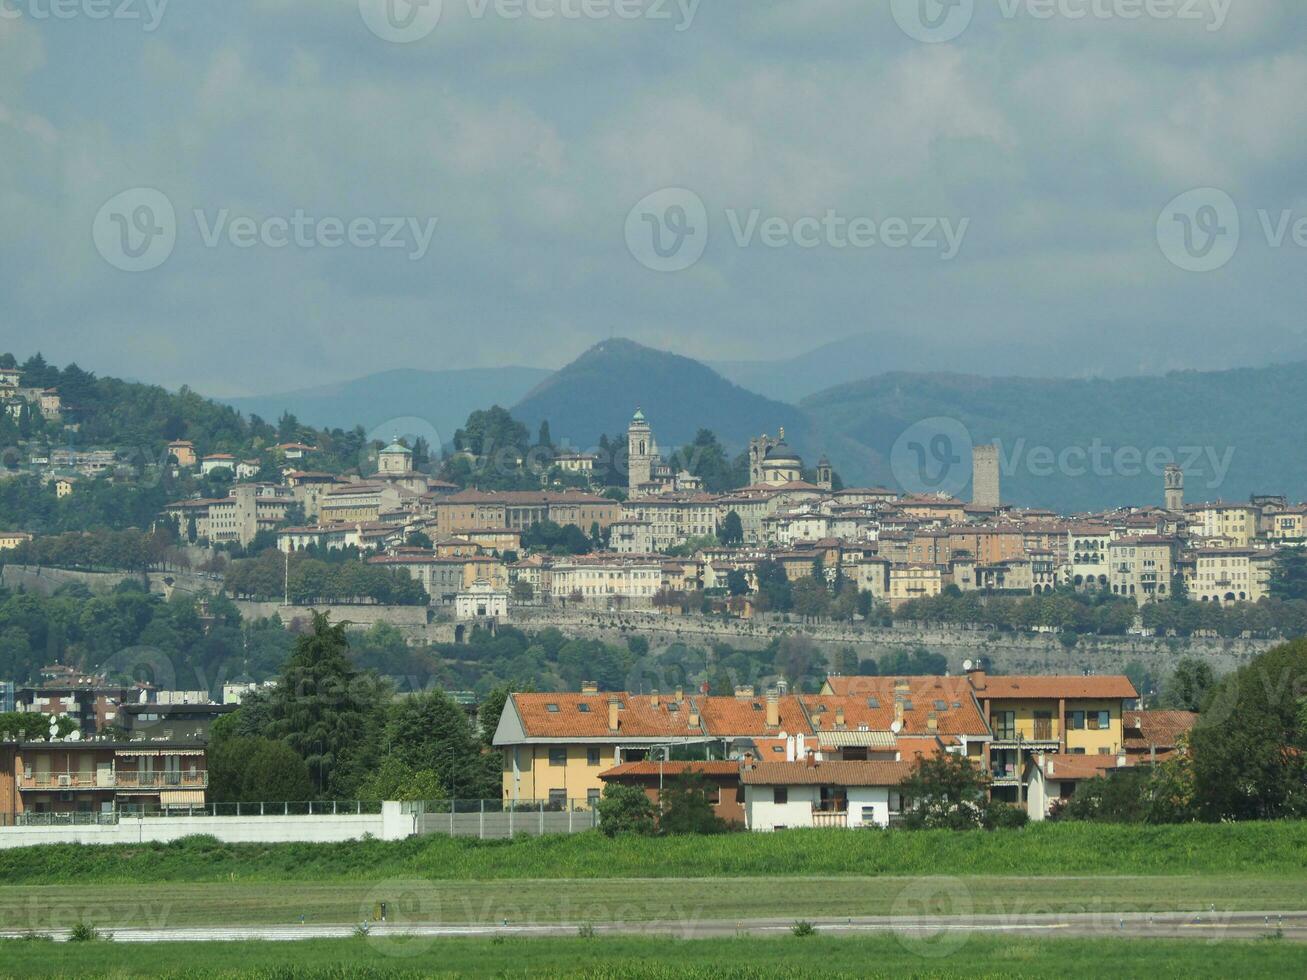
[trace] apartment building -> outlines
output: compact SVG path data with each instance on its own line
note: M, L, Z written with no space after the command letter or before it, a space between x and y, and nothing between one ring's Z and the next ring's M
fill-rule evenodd
M718 512L715 497L705 494L685 494L668 493L631 499L622 505L622 521L637 521L647 525L648 551L665 551L693 537L716 536L718 525Z
M1258 535L1260 510L1251 504L1216 502L1188 505L1185 514L1189 533L1193 536L1224 543L1237 548L1247 548Z
M620 558L589 556L575 556L556 559L550 573L552 594L557 598L571 602L604 608L627 606L648 607L664 585L663 560L657 556L631 556Z
M1110 587L1113 594L1133 598L1139 605L1168 598L1171 593L1179 555L1179 542L1173 538L1156 535L1124 536L1111 541L1108 547L1108 570Z
M889 572L889 599L891 608L897 608L910 600L940 595L945 585L950 584L950 572L947 566L932 564L918 564L905 563L891 565Z
M537 491L487 491L466 490L456 493L432 497L424 500L440 537L454 536L469 530L492 528L525 531L535 524L549 521L561 525L573 524L587 533L595 523L602 529L622 518L621 504L608 498L573 490L559 492Z
M1275 552L1248 548L1208 548L1193 550L1189 556L1193 563L1193 575L1186 583L1191 601L1218 602L1257 602L1269 595L1269 584L1275 560Z
M192 499L170 503L165 509L165 515L177 521L180 535L187 539L193 524L195 540L206 540L213 544L236 542L243 546L248 545L260 530L272 530L285 521L287 511L295 501L289 488L249 484L232 486L226 498Z
M1074 525L1066 531L1070 583L1078 591L1094 591L1110 589L1109 561L1108 550L1112 540L1112 531L1105 526L1091 525Z
M1140 696L1128 678L1119 675L1085 676L989 676L983 671L973 670L966 677L982 707L993 736L987 758L994 798L1018 803L1023 797L1027 765L1035 752L1081 755L1115 756L1123 750L1124 738L1122 719L1126 706Z

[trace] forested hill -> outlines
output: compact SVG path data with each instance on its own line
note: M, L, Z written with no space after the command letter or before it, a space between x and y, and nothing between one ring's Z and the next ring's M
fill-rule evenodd
M889 455L896 440L912 424L932 417L958 420L975 443L999 442L1005 501L1072 512L1119 505L1161 503L1161 469L1169 455L1185 466L1187 500L1244 499L1251 493L1282 493L1295 500L1307 497L1307 455L1301 448L1307 418L1307 362L1219 372L1178 372L1156 377L1087 380L974 377L965 375L891 373L822 391L801 401L802 409L834 437L842 436L861 448L861 461L833 450L832 457L848 479L894 481Z

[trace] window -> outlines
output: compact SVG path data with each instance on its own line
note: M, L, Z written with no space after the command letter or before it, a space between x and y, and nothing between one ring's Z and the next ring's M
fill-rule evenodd
M787 787L774 787L773 794L773 803L776 805L786 805L788 802L788 791Z
M567 791L564 789L554 789L549 791L548 803L551 809L562 809L566 808L567 802Z
M1088 713L1088 726L1090 730L1106 730L1110 728L1110 712L1106 710Z
M991 713L991 724L995 738L1008 740L1016 738L1015 717L1015 711L999 711Z
M600 747L587 747L587 763L591 766L598 766L600 763Z
M1098 747L1098 754L1103 755L1108 755L1112 753L1110 747Z
M590 713L590 708L589 704L585 703L578 703L577 708L578 712L583 713Z
M546 708L547 712L554 713L558 713L560 709L557 703L547 703Z
M1086 726L1086 713L1082 710L1074 710L1067 713L1067 727L1071 730L1083 730Z
M587 790L587 806L592 809L599 803L601 797L601 793L599 789L592 788Z
M565 766L567 762L567 751L565 747L551 747L549 750L549 766Z
M938 712L947 710L947 703L943 700L935 700L933 703L934 710Z

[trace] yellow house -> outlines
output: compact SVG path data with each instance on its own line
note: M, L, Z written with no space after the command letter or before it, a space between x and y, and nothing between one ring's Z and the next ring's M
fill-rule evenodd
M697 708L680 693L667 697L621 693L599 693L594 684L587 683L580 694L512 694L507 700L492 743L503 751L503 792L505 801L547 801L551 806L572 808L591 807L598 799L604 786L599 774L623 762L643 760L657 747L703 743L709 740Z
M889 599L892 608L896 608L909 600L935 596L941 593L946 582L947 568L940 565L904 563L892 565L889 571Z
M32 534L20 531L10 531L8 532L0 532L0 550L11 550L17 548L22 544L32 540Z
M967 674L994 736L989 748L989 765L994 798L1017 802L1022 800L1023 774L1034 752L1115 756L1123 750L1124 739L1122 719L1127 702L1136 700L1139 695L1128 678L1122 675L1076 676L1043 676L1017 675L992 677L979 670Z

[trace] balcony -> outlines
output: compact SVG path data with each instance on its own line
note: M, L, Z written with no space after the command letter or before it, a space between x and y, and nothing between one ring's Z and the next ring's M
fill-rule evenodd
M835 828L842 829L847 828L848 824L847 810L823 810L814 808L812 812L812 827L817 828Z
M171 788L204 789L208 787L208 771L162 772L140 772L133 769L103 772L23 772L18 774L17 782L19 790L38 791L75 791L106 790L151 792Z

